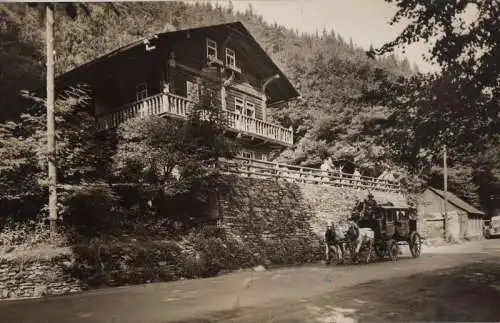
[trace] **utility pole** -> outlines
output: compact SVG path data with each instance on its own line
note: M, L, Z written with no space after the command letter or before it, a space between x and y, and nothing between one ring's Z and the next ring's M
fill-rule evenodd
M53 37L54 17L53 4L49 3L45 5L46 17L46 58L47 78L46 82L47 100L46 104L47 122L47 144L48 166L49 207L49 217L51 233L52 234L56 233L57 210L57 195L56 160L55 133L55 127L54 72L54 54Z
M447 229L448 224L447 205L448 198L447 197L447 148L445 143L443 146L443 157L444 177L444 219L443 223L444 229L444 234L445 240L447 237L447 233L448 227Z

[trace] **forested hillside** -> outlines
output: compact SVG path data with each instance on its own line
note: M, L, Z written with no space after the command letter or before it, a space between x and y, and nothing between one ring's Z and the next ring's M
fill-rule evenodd
M307 165L318 165L325 156L329 155L340 164L348 160L361 167L365 174L376 176L388 166L402 171L404 165L391 163L392 157L381 137L382 131L381 123L389 114L387 107L358 104L356 98L379 87L385 81L414 74L418 71L406 60L397 58L392 55L370 60L365 53L366 49L360 48L347 39L349 35L340 35L332 31L320 31L315 34L305 34L266 22L249 7L245 13L235 13L232 8L221 8L209 4L172 2L162 3L116 3L119 17L100 4L89 4L89 14L80 14L74 21L61 12L56 12L56 73L62 73L139 38L172 29L193 27L241 20L301 93L302 98L284 110L272 110L273 118L286 126L293 125L297 147L292 151L285 151L280 158L286 162ZM44 76L44 25L39 12L22 4L1 4L0 12L0 117L4 119L17 117L29 103L22 100L19 95L20 90L42 84ZM460 175L459 185L470 180L470 176ZM468 191L476 192L475 186Z
M383 147L370 147L376 132L365 128L366 123L383 114L383 110L361 109L347 103L347 99L359 95L362 91L375 86L380 68L395 76L411 73L409 61L398 61L394 56L376 62L365 56L365 50L344 39L333 31L323 31L314 35L304 34L276 25L268 24L250 8L243 14L233 12L231 8L221 8L206 4L169 3L125 3L116 5L122 15L116 16L100 5L90 4L90 15L82 14L74 21L61 13L56 16L56 71L60 73L66 71L141 37L176 28L186 28L240 20L244 24L289 77L302 95L302 99L285 111L275 111L275 117L287 125L293 124L298 145L296 152L285 154L289 162L317 163L324 154L333 154L334 158L355 158L362 162L383 158ZM22 5L3 5L1 12L3 24L0 37L4 39L10 36L11 42L1 41L2 54L0 63L2 67L2 117L12 117L19 112L19 105L13 99L21 89L32 86L43 79L43 25L37 12Z

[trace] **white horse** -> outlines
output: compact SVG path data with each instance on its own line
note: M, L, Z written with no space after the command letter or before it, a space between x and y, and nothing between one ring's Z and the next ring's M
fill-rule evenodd
M351 244L352 248L352 255L354 259L358 260L359 253L363 245L367 246L368 250L368 254L366 262L368 262L372 252L375 240L375 233L373 229L367 228L361 228L354 222L350 222L348 231L346 235Z

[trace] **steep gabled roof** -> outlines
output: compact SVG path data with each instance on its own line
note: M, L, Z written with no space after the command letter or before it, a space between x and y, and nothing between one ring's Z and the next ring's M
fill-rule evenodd
M477 209L471 205L459 198L455 195L452 193L448 191L446 195L447 195L447 199L449 203L450 203L456 207L465 211L470 214L481 215L485 215L485 213ZM444 191L431 187L429 187L429 190L433 192L442 198L444 198Z
M283 96L285 101L299 97L299 93L289 80L242 23L238 22L227 23L172 31L164 32L156 35L159 42L166 42L166 40L187 33L192 33L202 30L215 30L228 29L237 36L239 35L244 41L238 42L240 46L250 53L252 57L258 58L258 62L255 67L280 75L279 82L279 91ZM97 66L118 56L126 55L143 45L144 37L127 45L112 51L63 74L59 75L56 79L56 85L61 85L68 84L72 79L76 78L83 73Z

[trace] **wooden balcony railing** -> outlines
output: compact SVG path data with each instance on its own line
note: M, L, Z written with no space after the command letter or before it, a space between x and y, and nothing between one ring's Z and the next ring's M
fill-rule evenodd
M226 111L226 115L229 127L237 130L243 132L250 134L257 135L264 138L268 139L272 139L279 142L284 142L289 145L293 145L293 133L291 129L287 129L280 126L276 125L243 115L234 112Z
M104 130L114 128L126 120L137 117L145 117L155 115L167 115L176 118L185 119L192 108L194 103L186 98L171 93L165 94L161 93L147 98L143 100L134 102L126 105L118 110L106 115L98 117L97 124L98 130ZM228 127L239 132L260 137L264 139L276 141L283 144L289 145L293 145L293 133L291 129L287 129L277 125L229 111L225 111L228 123Z
M372 190L396 192L401 192L401 187L399 183L391 181L377 179L379 178L361 176L356 178L351 174L335 172L327 172L319 169L257 160L238 157L231 160L222 160L219 165L224 172L230 174L236 174L241 176L257 178L270 178L286 180L290 182L297 182L329 185L333 186L358 188Z

